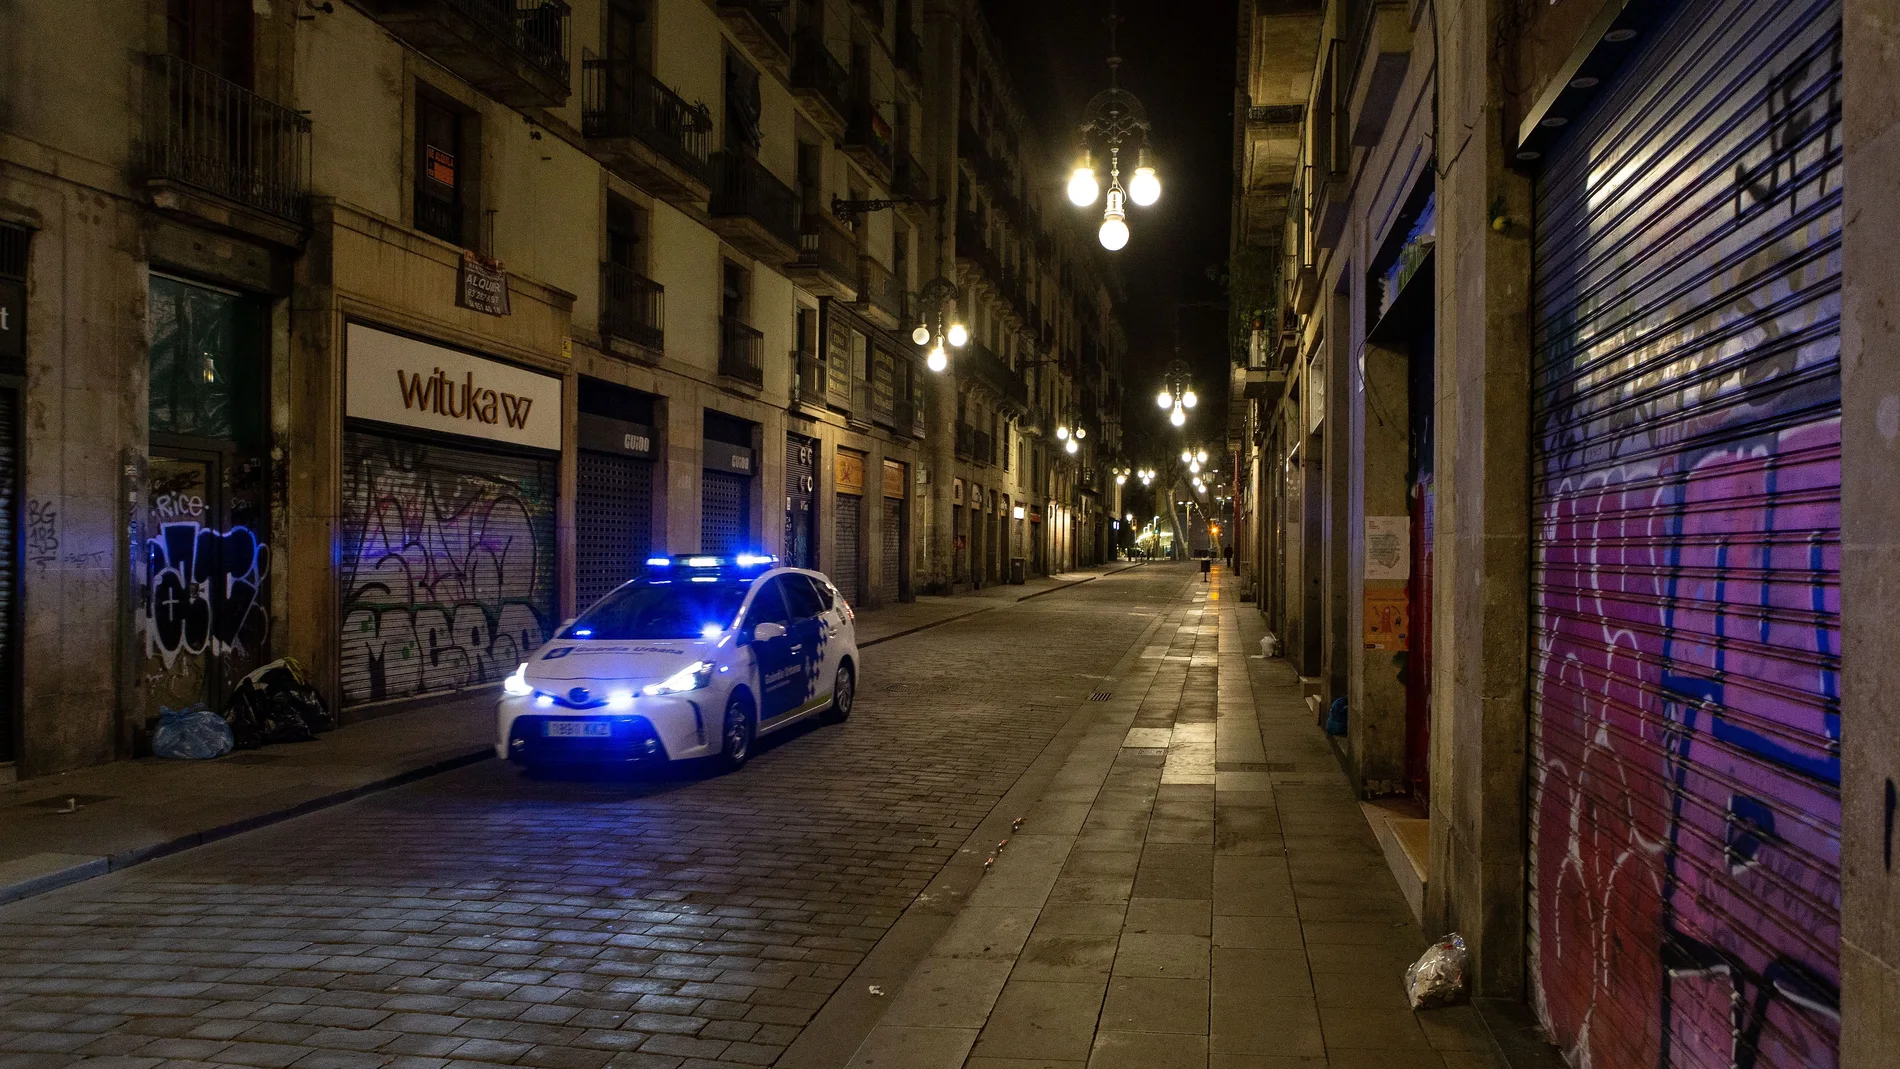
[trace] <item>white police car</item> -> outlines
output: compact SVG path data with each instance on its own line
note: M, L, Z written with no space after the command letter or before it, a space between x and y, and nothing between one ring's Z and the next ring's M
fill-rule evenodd
M758 737L822 712L835 721L849 717L855 697L859 662L852 609L823 574L780 567L772 556L685 556L650 558L644 575L617 588L565 627L507 679L498 709L497 755L530 767L569 763L657 761L715 757L730 771L744 766Z

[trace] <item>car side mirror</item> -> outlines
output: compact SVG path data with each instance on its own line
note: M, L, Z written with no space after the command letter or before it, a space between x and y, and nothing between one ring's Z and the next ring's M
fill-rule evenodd
M787 632L783 625L773 622L762 622L754 625L752 636L753 641L767 641L784 637Z

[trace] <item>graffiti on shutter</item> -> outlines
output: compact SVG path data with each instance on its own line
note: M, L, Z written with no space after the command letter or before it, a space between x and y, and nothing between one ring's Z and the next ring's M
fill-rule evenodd
M449 690L502 679L550 634L557 621L554 511L558 468L551 456L525 456L356 431L345 432L340 545L342 702L351 705Z
M793 567L812 568L816 564L814 491L817 442L809 438L788 434L786 452L786 514L782 556L786 564Z
M835 522L836 534L834 567L831 578L846 600L855 607L859 602L861 505L863 500L858 496L838 493L835 497L836 518Z
M1840 856L1839 582L1840 8L1836 1L1704 0L1687 4L1654 32L1617 83L1554 149L1537 187L1534 296L1530 972L1534 1007L1575 1065L1825 1067L1838 1064Z
M636 457L581 450L577 455L575 608L581 610L641 572L652 542L653 461Z

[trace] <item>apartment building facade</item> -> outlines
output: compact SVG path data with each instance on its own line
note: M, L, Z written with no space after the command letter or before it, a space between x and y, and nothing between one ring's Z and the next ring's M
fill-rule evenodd
M1894 35L1878 4L1688 0L1670 5L1255 1L1242 9L1234 277L1250 279L1231 395L1240 420L1230 442L1243 471L1244 575L1316 706L1344 699L1347 725L1333 744L1428 935L1460 930L1474 951L1474 992L1525 1003L1572 1065L1874 1066L1893 1050L1892 823L1895 757L1884 699L1893 605L1876 578L1888 556L1892 376L1874 356L1893 339L1877 297L1890 288L1892 111L1879 61Z
M362 0L157 0L134 4L33 5L16 13L0 132L0 397L0 512L18 533L0 567L0 770L27 776L140 754L161 709L221 702L244 673L277 657L296 657L346 721L483 693L566 618L661 553L763 551L828 572L864 608L905 600L950 575L935 517L948 516L957 409L971 370L933 381L909 332L927 316L917 294L956 258L933 198L953 184L956 162L927 133L926 35L936 23L909 0Z

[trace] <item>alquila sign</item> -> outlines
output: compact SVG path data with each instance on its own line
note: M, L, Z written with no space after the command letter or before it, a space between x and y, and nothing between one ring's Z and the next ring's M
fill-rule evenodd
M560 450L561 378L352 322L346 330L346 414L350 417L543 449Z

